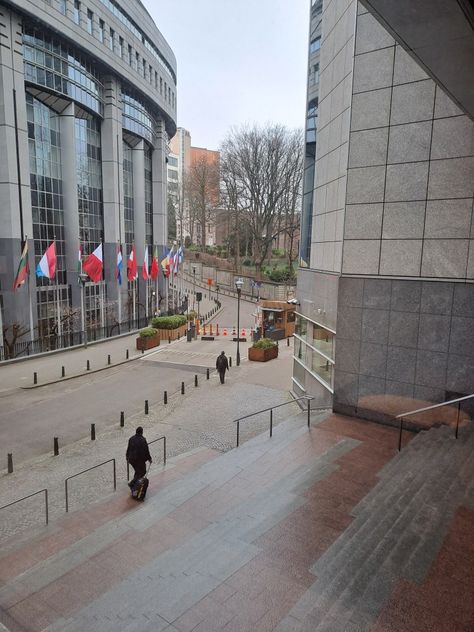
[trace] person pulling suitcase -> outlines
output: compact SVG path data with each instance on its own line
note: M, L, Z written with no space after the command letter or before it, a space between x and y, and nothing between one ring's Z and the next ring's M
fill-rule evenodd
M138 500L144 500L148 483L146 466L146 462L149 461L151 467L152 459L149 450L148 444L143 434L143 428L140 426L136 428L136 434L129 438L126 454L127 462L131 464L134 470L134 478L128 483L132 493L132 496Z

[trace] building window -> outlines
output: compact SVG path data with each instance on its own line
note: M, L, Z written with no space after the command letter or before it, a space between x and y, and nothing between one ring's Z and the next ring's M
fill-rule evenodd
M153 197L152 174L152 149L145 143L144 156L145 189L145 239L148 246L153 246Z
M101 19L99 19L99 40L103 43L104 41L105 22Z
M164 85L164 93L165 101L167 100L168 90L167 83L165 80Z
M160 76L159 84L160 82L160 93L162 96L163 92L163 80Z
M133 56L132 51L132 46L130 45L128 45L128 62L131 67L132 65Z
M155 80L154 79L155 89L158 89L158 74L156 70L154 74Z
M124 41L122 37L119 37L119 55L123 60L124 54Z
M146 76L146 63L145 59L142 59L142 74L145 79Z
M61 14L66 15L67 9L67 0L59 0L58 4L58 8Z
M80 23L80 4L79 0L74 0L74 22L79 25Z
M318 98L316 98L311 100L308 104L307 114L306 137L306 143L312 143L316 142L316 135L318 112Z
M318 83L319 83L319 63L315 63L317 64L313 64L311 69L310 76L310 85L314 85Z
M109 46L112 51L114 50L114 41L115 33L113 29L111 28L110 27L109 38Z
M92 11L88 9L87 12L87 21L86 26L88 33L92 35L93 29L93 13Z
M321 37L319 36L310 41L310 54L312 54L319 50L321 45Z
M135 57L136 65L136 69L138 73L140 68L139 58L140 60L139 54L140 53L136 52Z
M149 79L150 85L153 81L153 70L151 65L149 65Z
M123 140L123 178L124 200L124 232L126 252L130 253L134 239L134 201L133 178L133 164L132 157L133 149Z

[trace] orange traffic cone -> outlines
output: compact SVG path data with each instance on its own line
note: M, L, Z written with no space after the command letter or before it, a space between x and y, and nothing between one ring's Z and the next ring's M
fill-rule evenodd
M241 335L241 337L245 338L246 336L246 332L245 328L242 328Z
M213 327L212 322L209 326L209 335L212 336L213 334Z
M228 334L226 327L225 329L224 327L223 336L227 336Z
M203 327L203 335L206 336L206 324L204 324Z
M236 332L235 326L233 326L232 335L233 336L235 337L237 335Z

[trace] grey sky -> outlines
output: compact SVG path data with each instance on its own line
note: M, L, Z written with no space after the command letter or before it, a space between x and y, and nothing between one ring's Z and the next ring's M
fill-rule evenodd
M309 23L309 0L142 0L175 53L178 65L178 125L191 131L192 145L215 150L232 125L256 122L260 123L273 122L293 127L303 127L306 90L307 56L307 42Z

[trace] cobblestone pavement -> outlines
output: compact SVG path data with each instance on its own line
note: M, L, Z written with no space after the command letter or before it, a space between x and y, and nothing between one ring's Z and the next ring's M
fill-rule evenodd
M247 362L244 358L240 367L233 367L227 376L225 385L221 385L216 374L212 372L208 382L201 373L198 388L194 387L194 377L189 375L184 396L178 392L170 395L166 407L163 403L151 405L149 416L140 411L126 419L125 428L120 428L118 424L98 432L96 442L87 438L61 448L59 456L55 457L49 454L22 464L10 475L3 472L0 478L0 506L44 488L48 488L50 520L54 520L65 512L64 482L67 477L114 457L117 464L117 491L126 491L126 466L124 456L127 441L137 425L142 425L149 442L165 434L169 457L205 447L225 452L235 446L236 438L235 417L291 400L288 392L292 359L291 348L281 345L280 357L268 364ZM44 522L44 499L42 494L0 512L0 542ZM69 482L69 501L71 509L77 509L99 499L102 490L113 490L112 463L102 466ZM223 343L191 343L196 352L187 351L186 342L182 341L165 350L169 362L175 348L177 362L189 363L200 349L207 349L205 360L215 357ZM241 423L241 442L269 428L269 417L267 413ZM274 425L300 411L296 403L274 411ZM157 442L150 447L154 458L153 470L162 468L162 442Z

